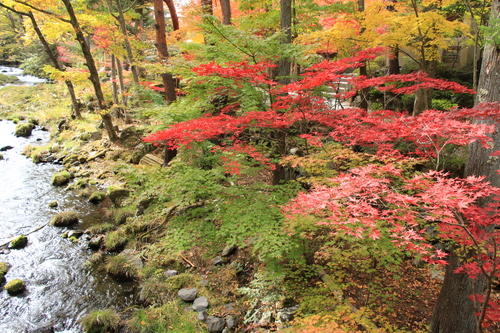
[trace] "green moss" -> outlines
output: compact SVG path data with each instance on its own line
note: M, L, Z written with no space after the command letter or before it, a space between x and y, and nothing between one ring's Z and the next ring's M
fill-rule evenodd
M15 83L19 81L19 80L16 76L1 74L0 72L0 86L2 85Z
M134 263L133 259L129 257L122 255L118 255L109 258L105 267L106 271L110 274L116 278L121 279L132 280L138 278L139 274L139 269Z
M25 123L21 124L18 124L16 127L14 135L17 137L29 137L35 127L32 123Z
M90 203L97 204L101 202L105 199L106 195L105 193L99 191L95 191L94 193L93 191L91 195L90 195L88 200Z
M51 225L58 227L64 227L72 225L78 223L79 219L79 215L75 212L63 212L54 216L52 220L50 222Z
M14 279L10 281L4 286L4 289L11 295L15 295L20 293L25 290L26 287L24 281L23 281L20 279Z
M6 273L7 273L10 267L10 265L9 264L4 262L0 262L0 281L3 281Z
M9 243L9 248L15 249L19 249L24 248L27 244L28 241L27 236L23 235L17 237Z
M71 174L66 170L64 170L54 174L51 181L52 185L57 186L61 186L65 185L69 182L71 178Z
M118 251L124 248L127 244L128 240L123 231L124 230L117 230L109 233L106 238L105 242L105 246L107 250L113 252Z
M113 309L109 308L107 309L94 311L82 318L81 322L86 332L91 333L96 333L117 332L119 327L120 321L120 315Z

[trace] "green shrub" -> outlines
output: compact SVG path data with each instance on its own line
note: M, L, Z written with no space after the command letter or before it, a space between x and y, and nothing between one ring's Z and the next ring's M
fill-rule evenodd
M120 315L113 309L109 308L102 310L97 310L92 312L81 319L81 323L87 333L98 333L117 332L120 324Z

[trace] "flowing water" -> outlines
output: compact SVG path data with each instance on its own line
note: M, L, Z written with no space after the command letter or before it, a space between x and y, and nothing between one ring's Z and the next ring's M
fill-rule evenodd
M62 233L68 229L53 227L47 224L56 213L71 210L75 210L80 213L81 222L76 228L82 230L103 218L103 212L71 192L51 185L50 178L61 167L53 164L35 164L20 153L27 144L38 144L48 141L49 133L37 128L30 138L16 138L13 134L16 125L8 121L0 121L0 147L11 146L15 148L1 152L4 158L0 163L0 244L4 244L15 236L29 233L41 227L41 229L28 235L28 246L18 250L0 250L0 261L9 263L11 267L6 276L7 281L17 278L24 280L27 288L25 292L17 296L10 296L2 289L0 293L0 333L18 333L31 332L40 327L53 327L55 332L84 332L78 320L92 310L113 307L122 310L134 303L134 295L133 284L117 283L101 271L83 268L83 264L92 254L85 243L75 244L61 237ZM58 201L58 208L49 208L49 202Z

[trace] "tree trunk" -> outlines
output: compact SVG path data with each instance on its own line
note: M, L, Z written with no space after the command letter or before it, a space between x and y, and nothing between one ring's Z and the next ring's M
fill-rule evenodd
M128 33L124 16L121 0L114 0L117 7L118 14L117 18L120 25L120 28L123 35L125 48L127 53L128 61L130 64L133 77L134 84L139 85L139 76L138 69L134 62L134 58L131 45L129 40Z
M231 13L230 0L220 0L222 13L222 24L226 25L230 25L231 23Z
M431 108L432 100L433 89L421 89L416 91L415 96L414 106L413 113L413 117ZM434 78L436 74L438 62L434 60L430 61L426 61L422 59L423 66L422 71L428 74L429 77Z
M281 44L290 44L292 41L292 0L281 0L280 5L280 26L283 36L281 40ZM290 59L283 59L278 61L278 66L277 71L278 81L283 84L286 84L290 82L291 64Z
M155 24L156 36L156 46L161 60L164 61L169 58L169 54L166 40L165 19L163 5L163 0L154 0L154 10L156 25ZM161 75L164 85L164 89L166 101L170 103L176 100L175 90L175 86L173 78L171 74L167 73Z
M475 309L471 301L467 297L475 292L471 280L460 274L453 273L453 268L458 265L458 259L454 251L452 253L449 266L446 272L445 278L432 319L431 333L460 333L483 332L480 325L475 326L477 320L474 314L479 309ZM485 48L484 55L478 87L478 93L476 97L476 103L487 102L495 102L500 100L500 49L488 43ZM500 176L497 171L500 167L500 160L491 158L490 154L494 150L483 148L479 143L474 143L469 146L465 172L466 177L471 175L486 176L485 181L490 182L492 186L500 187ZM496 125L496 132L493 136L495 150L500 146L500 126ZM496 19L499 15L499 0L493 0L491 12ZM484 285L484 276L483 279L478 278L475 282L477 292L481 293Z
M164 1L168 8L171 17L173 30L176 31L180 29L178 16L177 13L173 0L164 0Z
M118 86L116 81L117 76L116 63L116 57L113 55L111 55L111 80L112 84L113 102L116 106L117 105L119 104L118 93Z
M213 0L201 0L202 13L205 15L213 15Z
M70 23L74 30L76 35L76 38L82 49L82 52L86 61L86 64L89 70L89 78L92 83L101 113L101 117L109 138L113 142L118 141L118 137L113 126L112 119L108 112L105 102L104 95L100 83L97 68L89 46L86 40L73 8L71 4L70 0L61 0L65 6L70 18Z

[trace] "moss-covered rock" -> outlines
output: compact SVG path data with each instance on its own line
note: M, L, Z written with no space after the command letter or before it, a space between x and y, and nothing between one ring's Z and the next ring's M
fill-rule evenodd
M51 225L58 227L64 227L73 225L79 222L79 215L75 212L63 212L54 216L50 222Z
M143 268L143 264L139 254L135 253L131 250L124 250L123 252L113 257L109 258L107 263L105 267L106 271L114 278L120 281L132 280L138 278L140 270Z
M98 191L94 191L90 196L88 200L90 203L97 204L101 202L105 199L106 195L105 193Z
M57 208L58 206L58 202L56 201L52 201L54 202L50 202L48 206L50 208Z
M23 248L27 245L28 241L28 240L27 236L23 235L17 237L9 243L9 248L14 249L19 249Z
M114 204L119 206L122 202L130 193L130 191L124 188L117 186L109 186L108 189L107 195L111 200Z
M10 281L4 286L4 289L11 295L15 295L20 293L23 292L26 288L24 281L20 279L14 279Z
M63 170L54 174L51 181L52 185L57 186L62 186L68 184L71 179L71 175L67 170Z
M0 160L3 160L4 158L2 154L0 154Z
M15 76L11 75L7 75L0 73L0 86L1 86L5 84L10 84L14 83L19 82L19 79Z
M36 126L31 123L21 123L23 124L18 124L16 127L14 135L17 137L30 137L33 130L35 127Z
M5 278L5 275L8 271L10 267L10 265L9 264L4 262L0 262L0 282L3 282Z

